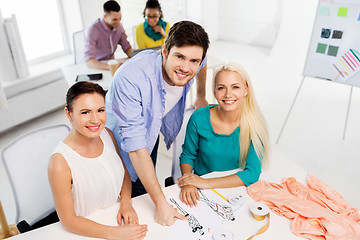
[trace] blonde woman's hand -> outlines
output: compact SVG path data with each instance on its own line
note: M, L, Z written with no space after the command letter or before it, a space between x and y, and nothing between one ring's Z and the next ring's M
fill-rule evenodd
M118 212L117 217L118 225L122 225L122 219L124 222L124 224L139 224L139 222L138 217L136 212L132 206L132 204L130 203L121 202L120 204L120 208Z
M189 185L196 186L194 187L201 188L210 188L210 186L208 184L208 180L200 177L200 176L197 175L192 173L186 173L181 177L176 180L178 183L179 187L183 187Z
M197 188L194 186L188 185L181 188L180 196L180 200L186 204L187 206L194 207L194 206L197 207L197 201L200 201L198 188Z

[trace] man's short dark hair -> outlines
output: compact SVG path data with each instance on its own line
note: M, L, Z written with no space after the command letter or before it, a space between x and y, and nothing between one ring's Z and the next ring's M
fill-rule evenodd
M109 14L111 11L115 12L119 12L121 10L120 6L116 1L112 0L105 2L103 6L104 13L105 13Z
M199 46L203 48L203 54L202 59L204 59L206 55L207 50L209 46L209 40L208 35L205 31L203 27L193 22L189 21L181 21L174 24L170 29L167 37L164 44L165 48L166 54L168 54L173 46L179 47L186 46Z

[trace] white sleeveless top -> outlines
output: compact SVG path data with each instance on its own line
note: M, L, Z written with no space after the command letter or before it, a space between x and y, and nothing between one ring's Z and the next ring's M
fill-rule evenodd
M101 132L100 137L104 146L102 154L98 157L94 158L84 158L63 142L60 142L55 149L53 153L60 153L66 160L71 171L73 183L72 186L72 193L74 201L74 207L76 215L84 217L96 210L111 205L117 201L123 183L124 175L124 170L122 162L116 150L111 137L105 128Z

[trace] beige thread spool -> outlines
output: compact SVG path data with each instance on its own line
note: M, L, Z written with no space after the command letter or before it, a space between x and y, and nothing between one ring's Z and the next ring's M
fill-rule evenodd
M266 232L269 227L270 223L270 210L265 204L256 202L250 206L250 211L252 216L254 220L259 221L265 221L267 217L267 221L266 224L257 231L256 234L253 235L246 240L250 240L257 235L261 234L265 232Z

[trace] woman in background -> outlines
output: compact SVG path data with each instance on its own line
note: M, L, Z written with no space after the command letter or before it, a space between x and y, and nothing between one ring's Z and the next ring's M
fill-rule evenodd
M119 154L112 132L104 127L106 122L105 103L105 92L99 85L89 82L78 82L67 91L65 113L72 125L69 135L59 143L49 161L48 175L58 216L64 228L71 232L91 237L110 239L143 239L147 231L146 225L139 225L138 218L131 201L131 180ZM85 218L95 210L108 207L116 202L120 197L121 201L117 217L118 226L108 226L100 224Z
M231 63L222 66L215 72L213 81L214 87L214 94L218 104L214 106L209 106L196 110L189 119L184 143L182 147L183 151L180 157L181 170L183 175L177 181L181 188L180 199L189 206L196 206L199 199L199 195L198 188L227 188L241 186L248 186L258 180L261 172L262 163L268 159L269 145L268 135L265 121L261 113L255 100L253 89L247 72L239 65ZM240 168L244 168L232 175L222 177L205 179L199 176L215 171L225 171Z
M149 48L152 47L161 46L164 44L166 36L170 28L170 24L162 20L163 17L161 7L157 0L148 0L146 3L143 14L145 19L144 23L137 25L136 30L136 41L139 49Z

